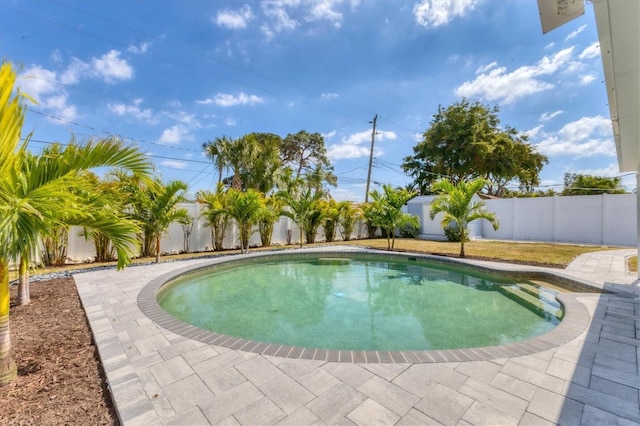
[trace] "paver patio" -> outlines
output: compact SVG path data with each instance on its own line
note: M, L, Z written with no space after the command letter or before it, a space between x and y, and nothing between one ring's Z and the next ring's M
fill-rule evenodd
M345 363L264 355L204 343L164 329L143 313L137 303L139 292L152 280L177 269L209 263L211 258L128 268L123 271L108 270L76 274L74 278L89 320L119 417L124 425L201 425L216 424L283 425L342 424L454 425L565 424L640 424L640 380L638 362L640 355L640 302L628 293L640 294L636 277L626 273L624 260L636 250L618 250L584 254L562 272L566 275L589 280L608 289L624 289L628 294L580 294L575 299L588 309L584 331L564 344L522 356L506 356L478 361L415 363Z

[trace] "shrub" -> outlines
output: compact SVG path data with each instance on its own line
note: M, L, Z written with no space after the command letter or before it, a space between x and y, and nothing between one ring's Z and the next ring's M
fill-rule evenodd
M453 242L460 242L462 233L460 228L455 224L451 224L444 228L444 231L448 241ZM468 236L465 241L469 241L469 240ZM467 235L469 235L469 232L467 232Z
M399 233L400 237L405 238L415 238L418 236L420 229L419 225L417 225L414 223L406 223L399 227Z

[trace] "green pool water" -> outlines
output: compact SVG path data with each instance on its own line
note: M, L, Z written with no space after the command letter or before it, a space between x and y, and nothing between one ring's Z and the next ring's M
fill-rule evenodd
M228 335L252 340L306 347L348 350L413 350L448 349L496 345L519 341L545 333L557 325L562 315L561 307L555 300L554 291L525 280L509 282L497 275L481 274L460 268L407 260L373 257L331 258L299 258L288 256L282 260L257 260L234 262L181 277L162 287L158 295L158 302L170 314L195 326Z

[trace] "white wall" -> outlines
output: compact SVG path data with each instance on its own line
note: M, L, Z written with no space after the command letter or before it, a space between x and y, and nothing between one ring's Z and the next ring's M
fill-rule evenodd
M496 213L500 221L499 231L494 231L490 224L484 220L482 228L483 237L502 240L521 240L577 243L622 246L637 246L637 207L635 194L605 194L588 196L565 196L485 200L487 210Z
M505 240L540 241L622 246L637 246L637 207L635 194L614 195L566 196L485 200L487 210L495 213L501 225L497 231L485 220L471 224L471 237ZM421 226L419 238L441 240L446 238L440 225L441 215L436 216L433 221L429 217L429 208L432 197L416 197L407 204L405 211L419 217ZM191 203L180 205L188 209L192 217L196 218L190 240L190 251L201 251L210 250L212 246L210 228L206 226L204 218L200 218L201 206ZM68 257L76 259L89 259L96 255L92 243L84 240L78 228L72 228L69 238ZM274 227L272 245L282 245L287 243L287 231L291 230L291 243L299 244L299 228L290 218L282 217ZM162 253L183 251L184 237L181 224L172 224L161 242ZM237 248L239 244L237 229L233 223L228 227L223 244L224 248ZM351 239L366 237L366 228L362 222L355 224ZM260 238L256 227L250 241L251 246L260 246ZM321 226L315 241L325 241L324 231ZM341 234L336 231L336 240L341 240Z

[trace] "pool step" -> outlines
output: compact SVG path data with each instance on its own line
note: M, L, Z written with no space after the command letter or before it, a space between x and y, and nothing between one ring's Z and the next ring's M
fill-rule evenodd
M558 320L562 318L563 314L562 310L558 308L557 301L555 306L548 303L531 294L524 291L517 286L500 286L499 291L507 297L520 303L530 309L538 315L544 318L551 319L554 317Z
M529 284L518 284L518 287L527 293L539 298L540 299L552 306L558 307L560 306L555 297L555 293L549 290Z

